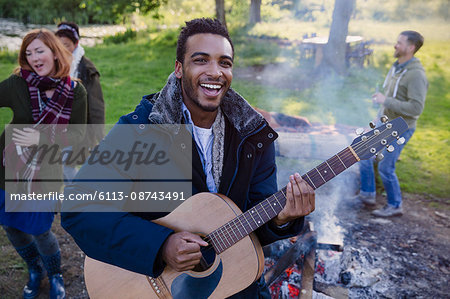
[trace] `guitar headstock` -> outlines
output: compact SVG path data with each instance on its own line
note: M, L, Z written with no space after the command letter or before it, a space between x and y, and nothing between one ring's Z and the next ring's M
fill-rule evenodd
M385 148L391 153L395 148L391 145L394 141L401 145L404 141L404 138L398 137L409 128L403 118L399 117L391 121L388 121L386 116L382 116L381 119L384 123L382 125L354 139L351 145L352 148L361 160L367 160L378 153ZM372 123L370 127L374 127Z

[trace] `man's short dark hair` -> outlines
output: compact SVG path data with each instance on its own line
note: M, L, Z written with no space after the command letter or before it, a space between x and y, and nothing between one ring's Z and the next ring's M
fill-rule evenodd
M403 35L407 37L407 41L415 46L415 50L414 53L416 53L422 46L424 42L424 37L419 33L418 32L409 30L410 31L404 31L399 35Z
M225 37L229 42L232 48L232 52L234 57L234 47L230 37L227 29L220 21L216 19L206 18L199 18L186 22L186 27L183 27L179 35L177 43L177 50L176 57L177 61L184 63L184 56L186 52L186 43L189 37L196 34L207 33L216 34Z

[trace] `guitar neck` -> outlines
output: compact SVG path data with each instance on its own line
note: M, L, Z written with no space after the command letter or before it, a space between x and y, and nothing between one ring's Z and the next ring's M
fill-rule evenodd
M285 187L269 197L257 205L227 223L211 233L207 236L218 254L220 253L233 245L278 215L286 204L286 187ZM350 146L319 165L302 176L303 179L314 189L316 189L335 177L358 161L359 159L353 148Z

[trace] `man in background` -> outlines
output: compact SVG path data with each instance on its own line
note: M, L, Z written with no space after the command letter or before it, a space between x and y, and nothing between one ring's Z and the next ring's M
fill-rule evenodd
M424 39L422 35L415 31L402 31L398 37L397 42L394 47L395 49L394 56L397 60L388 73L383 85L383 92L377 92L372 97L374 102L381 105L378 115L386 115L390 120L399 117L403 117L408 125L409 129L401 135L406 140L403 144L397 145L395 150L391 153L385 150L383 154L385 158L378 163L378 170L386 192L387 198L387 204L382 208L371 212L375 216L382 217L399 216L403 214L402 205L402 196L399 181L395 171L396 163L404 146L412 136L416 128L417 120L422 112L424 107L428 84L424 69L421 63L414 55L423 45ZM375 198L376 192L373 159L360 161L361 188L358 197L364 204L371 206L376 204Z

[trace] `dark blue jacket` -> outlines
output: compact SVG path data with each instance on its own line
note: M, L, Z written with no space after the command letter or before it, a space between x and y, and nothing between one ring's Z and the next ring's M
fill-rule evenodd
M136 272L155 277L163 271L164 265L160 256L160 249L172 230L149 221L164 216L160 213L119 213L62 213L62 225L72 236L81 249L92 258ZM221 107L225 116L225 153L221 181L218 192L232 199L241 210L245 211L277 191L274 141L277 135L253 109L242 115L246 111L248 103L243 103L244 107L236 107L233 100L225 98ZM140 134L139 124L147 124L159 121L152 114L161 92L144 98L134 112L120 118L119 124L137 124L135 134ZM256 233L262 245L268 244L280 239L294 235L303 227L303 217L286 229L281 230L273 226L270 222L257 229ZM197 151L192 150L192 176L193 194L200 192L208 192L205 176ZM84 174L95 173L97 177L122 178L125 174L119 172L111 174L115 171L111 167L85 164L75 179L82 179ZM82 181L65 188L65 193L84 193L100 187ZM238 294L247 298L256 296L260 293L257 289L265 286L263 280ZM115 136L114 128L99 146L100 150L104 143L108 143L109 138L122 138L126 142L138 136ZM145 183L133 182L131 189L144 190ZM258 118L257 126L248 128L249 119L254 116ZM241 117L247 127L243 130L234 117ZM125 175L132 176L140 172L136 169ZM179 108L165 107L170 111ZM238 94L231 93L233 99Z

